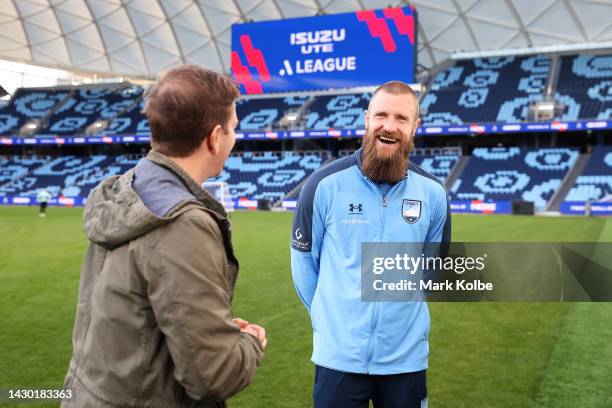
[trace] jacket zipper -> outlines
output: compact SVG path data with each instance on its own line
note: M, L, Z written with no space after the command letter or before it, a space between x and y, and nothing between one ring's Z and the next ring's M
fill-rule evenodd
M368 343L368 358L366 368L366 374L370 374L370 364L373 357L375 346L375 331L378 321L378 315L380 306L379 302L374 302L370 338L369 336ZM388 202L387 197L391 191L393 189L402 182L406 179L406 177L402 178L399 182L389 188L389 189L385 195L379 185L373 182L373 181L366 177L366 179L376 187L382 195L381 222L380 243L383 243L385 219L385 210L387 206Z
M368 356L366 368L366 373L369 374L370 372L370 364L372 360L374 352L375 346L375 341L374 336L376 327L378 322L379 302L374 302L370 334L368 342ZM381 220L380 242L383 242L384 233L385 211L388 202L387 197L388 192L385 194L379 186L368 178L366 179L375 186L379 191L382 195Z

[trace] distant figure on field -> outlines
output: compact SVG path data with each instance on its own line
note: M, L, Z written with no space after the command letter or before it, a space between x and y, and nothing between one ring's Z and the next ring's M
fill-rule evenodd
M37 195L36 199L39 204L39 217L43 218L46 217L46 209L48 205L48 201L52 198L51 194L48 192L47 188L43 188Z

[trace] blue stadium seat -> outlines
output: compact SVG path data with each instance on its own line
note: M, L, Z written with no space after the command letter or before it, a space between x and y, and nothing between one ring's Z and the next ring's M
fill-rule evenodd
M147 119L143 112L145 101L140 99L140 102L136 103L129 108L122 114L115 118L105 130L105 133L110 134L126 135L139 134L148 134L150 130Z
M239 99L236 104L237 115L239 120L239 124L238 129L244 131L260 131L275 128L275 124L289 111L293 109L296 110L300 108L309 97L307 96L290 96L282 98L250 98Z
M581 175L577 179L574 185L567 195L564 201L585 201L590 200L595 201L612 196L612 147L608 146L597 146L593 151Z
M460 158L458 155L446 154L442 154L440 155L414 155L410 157L410 160L438 178L444 183L449 176L453 168Z
M554 193L560 186L563 179L579 157L579 151L569 148L546 148L530 150L523 150L517 147L508 148L475 148L469 162L463 172L450 189L451 198L461 200L522 200L534 202L536 209L540 210L544 209Z
M135 86L118 88L82 88L78 90L56 111L49 118L47 127L40 133L47 133L61 135L72 135L84 133L86 127L90 125L99 119L110 120L114 119L125 111L133 107L140 100L143 91L141 87Z
M70 198L87 196L91 190L101 181L110 176L123 173L137 164L139 158L124 156L108 156L104 155L82 156L65 155L58 157L0 157L2 168L0 172L0 196L20 196L34 198L41 189L47 188L53 197L62 196ZM265 199L276 201L281 199L328 159L328 152L310 152L306 153L286 152L269 152L255 153L249 152L231 156L226 162L222 174L213 181L224 181L229 184L232 198Z
M423 117L423 125L455 125L467 123L506 122L519 122L527 119L529 104L542 99L543 93L549 74L550 58L542 56L531 56L529 57L498 57L459 61L453 66L437 74L432 83L429 92L421 99L421 110L426 113Z
M10 195L15 195L20 191L31 187L35 183L35 178L29 177L33 170L50 161L52 157L46 156L32 156L28 157L12 156L0 157L0 197Z
M67 90L60 90L52 88L34 88L30 89L24 88L19 88L13 96L8 105L0 110L0 135L5 135L9 136L18 133L21 127L28 121L32 119L42 119L48 112L66 99L71 92Z
M223 181L228 183L232 198L247 198L252 200L265 199L275 202L283 198L316 169L320 167L328 158L328 154L324 152L309 152L305 153L289 152L247 152L230 156L226 162L222 174L218 177L209 181Z
M369 92L357 94L329 95L324 95L316 96L314 101L308 108L309 112L306 116L306 129L324 130L331 129L358 129L364 127L364 112L367 108L372 95Z
M592 119L600 119L605 120L612 119L612 55L595 56L591 55L577 55L561 57L561 66L555 98L566 107L560 119L565 120Z
M135 166L139 159L121 155L117 156L96 155L92 156L75 156L67 155L54 158L48 157L32 157L24 158L18 157L2 158L2 170L0 174L0 197L14 195L34 198L41 189L47 188L53 197L62 196L71 198L78 197L86 197L93 188L101 181L107 177L118 174L122 174L130 168Z

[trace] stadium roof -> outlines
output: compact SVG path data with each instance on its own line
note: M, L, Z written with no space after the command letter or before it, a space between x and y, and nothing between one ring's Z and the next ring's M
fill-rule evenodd
M375 0L94 0L0 0L0 58L22 62L72 70L143 77L150 77L167 68L182 63L198 63L219 71L229 72L231 24L251 20L257 21L343 12L406 5L407 1ZM548 45L612 41L612 1L605 0L414 0L419 18L419 65L425 69L431 68L448 58L451 52L544 46Z

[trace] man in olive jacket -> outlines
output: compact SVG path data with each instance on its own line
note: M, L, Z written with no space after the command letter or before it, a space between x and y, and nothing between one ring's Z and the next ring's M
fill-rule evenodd
M187 65L169 71L147 90L145 111L151 130L152 151L134 169L103 181L88 197L84 215L84 228L90 243L81 273L76 320L73 335L73 355L63 388L73 390L73 400L63 402L62 407L194 407L225 406L225 400L244 388L252 381L267 342L264 329L241 319L233 319L231 308L232 294L238 271L238 263L233 253L229 223L222 205L200 187L203 181L219 174L235 142L236 113L234 103L239 94L235 85L229 78L197 66Z

